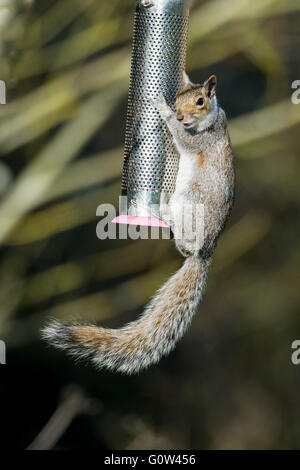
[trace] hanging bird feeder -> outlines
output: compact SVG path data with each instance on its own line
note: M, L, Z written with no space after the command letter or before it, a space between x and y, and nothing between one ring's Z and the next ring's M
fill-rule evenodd
M139 225L156 226L167 226L160 218L159 207L162 201L167 202L174 191L179 162L178 155L166 126L151 103L151 99L163 94L169 104L173 105L176 94L182 86L182 73L185 68L189 6L189 0L137 0L134 27L130 83L127 114L124 162L122 180L122 196L126 196L127 205L123 209L121 204L120 214L113 222Z

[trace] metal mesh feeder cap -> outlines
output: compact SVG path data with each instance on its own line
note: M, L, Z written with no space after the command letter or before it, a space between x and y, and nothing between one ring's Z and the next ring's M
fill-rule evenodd
M189 5L189 0L137 0L134 27L130 82L127 113L124 159L122 182L122 195L127 197L127 207L120 208L120 216L115 218L113 222L139 225L158 226L169 226L159 219L160 215L159 207L162 202L167 203L175 188L179 158L166 125L150 102L150 98L163 94L170 105L174 103L176 94L182 86L182 72L185 68Z

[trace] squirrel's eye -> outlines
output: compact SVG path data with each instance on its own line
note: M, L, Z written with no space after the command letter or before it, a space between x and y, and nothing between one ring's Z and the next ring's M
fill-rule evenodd
M204 99L203 98L199 98L196 103L197 105L202 106L204 103Z

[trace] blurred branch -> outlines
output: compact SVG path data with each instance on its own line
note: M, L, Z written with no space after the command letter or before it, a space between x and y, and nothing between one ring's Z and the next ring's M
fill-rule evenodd
M266 11L269 15L274 4L283 2L283 0L266 0L252 1L250 6L250 0L232 0L229 2L226 0L211 0L206 2L201 6L193 11L191 18L189 32L189 40L192 42L213 33L226 25L227 28L230 28L229 23L248 18L254 19L252 18L259 16L262 12Z
M90 55L107 47L117 44L121 44L123 40L128 40L130 36L130 32L126 28L122 27L127 18L117 17L110 20L102 21L86 30L79 33L77 35L60 42L58 46L53 46L49 51L45 50L43 53L43 62L46 64L53 64L50 68L52 70L56 70L73 64L85 57Z
M4 241L12 229L13 229L23 216L38 205L40 197L44 194L62 171L67 163L72 159L96 131L106 122L126 90L123 82L111 90L107 90L106 94L101 93L90 98L80 109L78 115L65 125L45 147L42 151L22 173L3 201L0 207L0 244Z
M290 99L286 99L262 109L254 111L243 116L235 118L230 121L230 131L231 137L234 147L246 145L252 142L278 133L295 126L300 123L300 115L298 107L291 103Z
M91 282L97 282L112 280L131 275L136 275L145 270L153 269L169 258L173 248L169 243L167 247L162 243L155 244L154 254L150 248L144 256L144 242L140 239L121 247L115 247L111 249L92 254L73 261L57 265L27 278L25 296L22 301L25 307L32 306L37 303L46 301L54 297L69 293L84 287ZM151 241L147 242L151 245Z
M1 34L2 32L6 27L15 12L15 0L1 0L0 3L0 30Z
M126 84L124 80L129 74L130 65L129 56L129 51L125 49L110 54L89 64L82 69L80 67L57 78L49 79L46 84L28 94L24 97L5 106L5 110L0 107L0 147L2 151L10 152L19 146L31 141L60 123L70 117L70 111L74 112L77 106L81 105L78 98L83 95L93 91L101 90L104 95L111 92L112 106L114 102L114 88L118 96L120 87L125 95Z
M90 221L94 220L96 225L96 209L101 202L105 201L116 202L120 184L118 182L103 189L90 191L87 194L72 198L65 202L61 202L29 215L23 219L21 230L16 229L10 236L6 243L12 245L28 244L48 238L52 236L72 229Z
M233 264L243 255L254 247L267 235L271 228L271 220L269 214L253 210L244 215L239 221L227 228L227 229L221 237L219 245L214 258L213 268L214 272L218 272Z
M28 50L16 66L14 72L19 80L33 76L37 74L39 75L44 72L54 72L72 65L87 57L108 47L113 45L120 44L129 38L129 31L121 27L125 20L121 17L117 17L110 20L103 20L96 24L74 35L41 50Z
M263 72L267 79L279 73L283 77L286 73L284 61L277 49L271 37L270 39L268 32L252 24L247 28L247 32L245 35L245 30L239 34L239 46L241 50L248 54L248 55L258 68Z
M44 14L39 16L30 26L30 34L28 40L27 47L36 47L37 44L40 47L51 40L56 36L79 16L83 14L91 5L95 4L95 0L72 0L72 4L67 2L61 1L55 2L52 6L48 8Z
M123 151L122 146L108 151L103 152L98 155L92 156L88 158L84 158L78 162L69 165L65 171L57 178L55 186L50 187L48 192L44 193L40 200L40 204L44 204L63 196L69 196L76 191L88 188L96 184L100 185L110 180L120 178L122 169Z
M224 28L215 32L211 37L193 41L189 53L189 68L199 68L199 46L207 52L201 56L201 68L207 67L235 56L238 52L248 56L256 66L269 76L279 72L283 76L285 72L285 64L278 51L268 31L263 30L250 22L245 24L235 23L228 28Z
M77 386L69 386L64 389L64 395L63 400L42 430L40 432L26 450L49 450L53 448L68 428L77 415L94 411L93 401Z

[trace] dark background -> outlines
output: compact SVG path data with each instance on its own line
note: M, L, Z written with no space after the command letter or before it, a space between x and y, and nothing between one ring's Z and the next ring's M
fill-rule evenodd
M237 172L236 202L230 222L220 241L209 276L205 296L190 329L172 354L147 371L132 377L97 371L89 365L75 363L64 354L48 348L40 339L40 329L51 318L91 321L119 327L129 320L135 319L154 292L183 261L169 240L98 240L96 236L96 207L103 202L118 204L125 126L134 0L45 0L41 2L9 0L7 9L0 7L0 78L7 84L7 105L0 105L0 232L1 254L0 277L0 337L7 343L7 365L0 365L1 443L2 448L109 449L281 449L300 447L300 368L291 363L291 343L300 337L299 297L299 137L300 107L291 103L291 83L300 78L299 1L260 0L192 1L187 68L193 81L202 82L213 72L218 76L218 98L228 116Z

